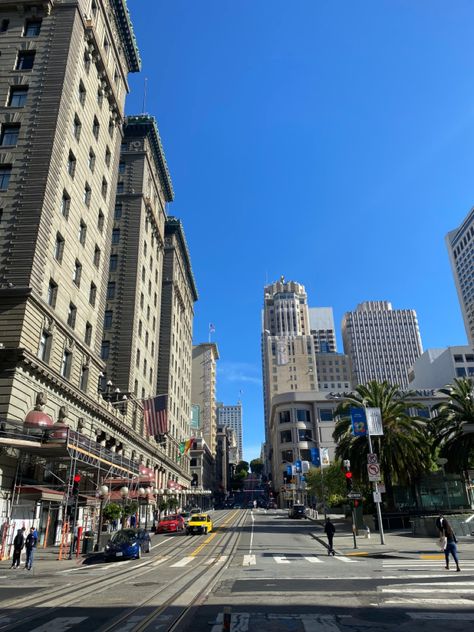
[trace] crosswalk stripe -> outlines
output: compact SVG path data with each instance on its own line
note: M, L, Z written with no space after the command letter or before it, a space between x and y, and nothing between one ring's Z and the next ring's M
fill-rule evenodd
M185 566L195 559L195 557L184 557L179 561L171 566L171 568L178 567L183 567Z
M413 586L402 587L404 588L385 587L381 587L381 592L386 593L393 593L428 594L433 594L433 588L423 588L411 587ZM472 588L460 588L455 585L452 589L449 584L443 586L442 590L444 594L448 593L465 594L474 594Z
M217 558L217 563L223 563L228 559L228 555L220 555L218 559Z
M256 565L256 556L252 554L248 555L244 555L243 561L242 565L245 566Z
M289 564L290 562L286 557L282 556L277 556L273 555L273 558L276 563L281 564Z
M349 563L356 563L359 561L354 559L353 559L343 556L338 556L338 555L333 558L333 559L344 562Z
M210 565L214 562L216 558L214 557L210 558L203 564L206 565Z
M323 563L323 561L317 557L315 556L304 556L304 559L311 563Z

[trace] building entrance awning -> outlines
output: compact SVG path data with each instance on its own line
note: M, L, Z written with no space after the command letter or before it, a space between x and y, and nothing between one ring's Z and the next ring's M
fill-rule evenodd
M41 501L39 500L62 502L64 498L64 492L46 487L42 486L26 485L22 485L17 488L17 493L22 499L26 499L34 501Z

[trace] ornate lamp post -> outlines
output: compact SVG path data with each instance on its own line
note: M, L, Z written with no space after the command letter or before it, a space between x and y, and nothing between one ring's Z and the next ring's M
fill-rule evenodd
M109 493L109 489L107 485L103 485L98 489L98 494L100 501L99 515L98 528L97 542L94 548L97 552L100 547L100 540L102 531L103 521L103 512L104 502L107 497Z
M122 498L123 507L122 516L122 528L124 528L125 524L125 507L126 501L129 495L129 488L125 486L120 489L120 494Z

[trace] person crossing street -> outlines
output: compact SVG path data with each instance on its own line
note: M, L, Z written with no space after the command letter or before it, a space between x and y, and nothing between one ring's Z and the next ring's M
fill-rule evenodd
M333 547L333 543L334 535L336 531L335 525L331 521L329 517L327 517L324 529L328 539L328 555L336 555Z

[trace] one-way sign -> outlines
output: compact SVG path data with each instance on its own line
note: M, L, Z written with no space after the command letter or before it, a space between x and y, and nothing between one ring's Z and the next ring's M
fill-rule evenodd
M358 492L350 492L347 494L347 498L357 500L362 498L362 493Z

